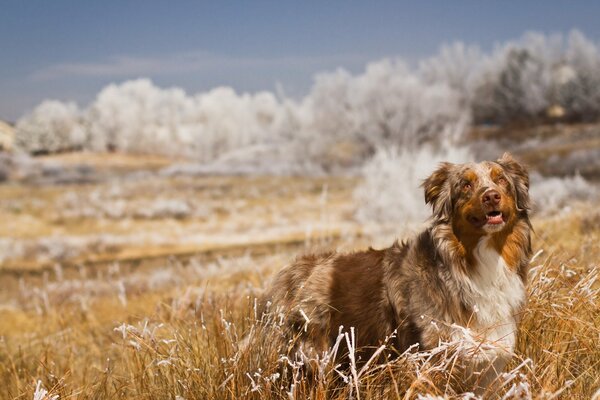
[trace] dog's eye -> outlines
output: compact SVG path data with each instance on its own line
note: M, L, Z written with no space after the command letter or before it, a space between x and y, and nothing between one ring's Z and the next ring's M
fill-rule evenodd
M502 184L503 185L507 183L506 177L502 176L498 178L498 184Z
M470 182L464 182L462 188L464 192L468 191L472 189L472 186Z

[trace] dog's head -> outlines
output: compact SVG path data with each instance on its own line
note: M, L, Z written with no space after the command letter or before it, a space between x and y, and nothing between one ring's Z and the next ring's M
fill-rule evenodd
M527 218L530 207L529 191L529 176L526 168L513 159L510 154L506 153L497 161L486 161L479 163L470 163L462 164L442 163L436 171L424 181L425 201L432 206L434 219L439 222L450 223L465 233L478 234L488 234L502 231L507 227L513 225L518 218Z

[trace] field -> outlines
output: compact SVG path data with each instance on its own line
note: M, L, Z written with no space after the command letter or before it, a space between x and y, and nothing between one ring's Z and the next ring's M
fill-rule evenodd
M366 226L356 221L353 193L359 177L258 177L167 174L160 172L170 161L159 157L74 154L42 158L42 174L0 185L0 365L1 399L129 398L151 399L266 398L470 398L453 390L454 344L444 345L432 352L410 353L393 360L346 371L322 360L316 361L321 373L317 379L305 379L298 361L286 359L277 344L278 321L258 325L254 298L261 293L272 274L300 253L334 248L348 250L385 246L417 229ZM600 387L600 285L597 281L600 261L600 209L594 204L582 202L556 213L533 217L535 257L529 279L529 302L519 331L517 352L496 393L500 398L589 399ZM250 346L239 346L242 338L249 334Z

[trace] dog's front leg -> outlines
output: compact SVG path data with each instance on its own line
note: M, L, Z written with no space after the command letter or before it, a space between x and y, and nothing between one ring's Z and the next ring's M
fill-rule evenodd
M465 368L465 376L466 380L475 390L475 394L480 395L493 393L494 383L512 357L513 353L514 334L510 333L511 337L504 337L498 340L492 341L485 335L479 333L475 330L458 326L454 326L453 340L457 342L463 364Z
M491 342L474 330L454 324L447 324L431 320L426 325L422 325L422 344L425 349L434 349L444 345L452 349L454 355L458 357L458 370L457 383L466 390L474 390L477 395L489 394L493 388L493 383L502 372L512 355L512 348L502 341Z

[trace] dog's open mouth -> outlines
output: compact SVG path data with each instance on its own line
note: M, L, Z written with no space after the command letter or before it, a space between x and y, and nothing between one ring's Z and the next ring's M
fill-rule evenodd
M503 216L502 212L498 211L491 211L486 214L486 219L487 217L486 223L488 224L495 225L503 223Z

